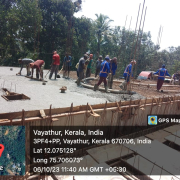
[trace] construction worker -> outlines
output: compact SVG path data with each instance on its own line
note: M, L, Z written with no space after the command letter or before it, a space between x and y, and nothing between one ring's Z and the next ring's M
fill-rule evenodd
M21 65L21 69L20 70L18 74L17 72L17 75L21 75L21 71L22 71L24 65L26 65L27 72L27 76L31 75L30 69L30 65L29 64L34 62L34 60L27 58L23 58L25 59L18 59L19 64Z
M89 58L87 58L87 60L85 62L83 72L84 72L84 76L85 76L87 71L87 67L90 61L89 62Z
M91 76L91 71L93 60L93 54L90 54L89 59L89 61L86 72L86 78Z
M106 79L108 75L109 71L110 70L108 60L109 62L109 58L110 57L106 56L104 61L101 63L101 67L100 74L99 73L100 78L97 84L94 85L94 91L96 91L101 83L104 82L105 91L108 92L108 88Z
M78 71L79 76L77 81L77 85L79 86L81 81L84 77L85 62L86 61L88 57L87 54L84 54L84 57L80 58L79 62Z
M98 74L99 75L101 68L101 64L103 61L102 62L102 57L101 54L96 62L96 69L95 76L96 78Z
M77 77L79 77L78 69L79 65L79 62L78 62L75 67L76 67L77 71L76 69L77 73Z
M53 79L56 79L59 68L60 62L60 57L58 53L57 55L57 51L53 51L53 61L51 65L51 73L50 71L49 79L51 79L53 74L54 72L55 74L55 78Z
M39 79L39 73L40 75L40 80L43 80L43 72L45 64L46 63L42 60L38 60L33 63L30 63L30 67L32 68L32 73L31 78L33 78L33 73L35 67L36 69L36 78Z
M127 90L127 86L130 82L130 77L134 76L133 75L132 72L132 68L136 63L135 59L134 61L133 59L128 66L126 68L123 75L125 79L125 81L119 86L121 89L126 91Z
M165 76L170 76L171 78L171 76L168 72L166 68L165 70L165 65L162 65L162 68L161 68L156 72L153 74L158 74L157 86L157 90L158 92L161 88L164 82Z
M170 82L172 82L170 83L174 85L178 82L179 85L180 83L180 72L178 70L177 72L173 74Z
M115 74L117 67L117 58L115 57L111 60L110 61L109 65L110 67L110 72L108 78L109 76L108 81L108 85L109 89L112 89L113 82L113 78Z
M64 71L63 76L64 78L67 72L68 72L68 77L69 79L70 68L72 64L72 57L68 55L70 54L67 52L66 51L66 56L64 57L63 66Z

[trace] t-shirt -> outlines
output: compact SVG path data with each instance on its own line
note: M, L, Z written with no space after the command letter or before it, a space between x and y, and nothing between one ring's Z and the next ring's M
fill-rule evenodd
M101 69L101 65L102 61L97 60L96 63L96 67L97 69Z
M44 63L44 61L42 60L38 60L34 62L34 68L40 69L41 67Z
M53 64L54 65L60 65L60 56L58 54L54 54L53 57L53 61L54 59Z
M79 60L79 64L78 71L81 72L83 71L83 68L85 63L85 59L83 57Z
M91 67L93 60L94 59L91 59L88 64L87 68L91 69L93 67Z
M34 62L34 60L27 58L26 58L22 59L22 60L20 72L22 70L24 65L27 65Z
M73 64L71 63L72 59L71 56L66 57L65 55L64 60L64 65L67 66L71 66ZM69 60L70 60L70 62L66 62Z

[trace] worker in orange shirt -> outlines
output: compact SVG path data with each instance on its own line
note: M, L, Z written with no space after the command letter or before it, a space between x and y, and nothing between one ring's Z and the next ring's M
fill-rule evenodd
M53 74L54 72L55 74L55 78L53 79L56 79L59 68L60 62L60 57L58 53L57 55L57 51L53 51L53 61L51 65L51 73L50 71L49 79L51 79Z

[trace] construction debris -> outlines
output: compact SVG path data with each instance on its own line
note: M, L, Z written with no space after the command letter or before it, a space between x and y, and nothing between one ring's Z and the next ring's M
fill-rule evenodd
M5 93L7 95L1 95L6 101L15 100L22 100L31 99L29 97L23 94L20 94L8 91L6 88L2 88L2 89Z
M61 92L62 93L66 93L64 92L68 89L67 88L66 86L62 86L62 88L60 88Z

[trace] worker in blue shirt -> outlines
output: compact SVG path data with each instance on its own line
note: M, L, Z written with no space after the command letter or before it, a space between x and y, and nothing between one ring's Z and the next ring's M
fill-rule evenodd
M104 61L101 63L101 67L100 74L99 73L100 78L97 84L95 84L94 89L94 91L96 91L101 83L104 82L105 91L108 92L107 80L106 79L110 70L108 61L110 60L109 57L110 56L106 56Z
M132 60L128 66L126 68L123 75L125 79L125 80L119 87L123 90L127 90L127 85L128 85L130 81L130 77L133 77L132 68L134 64L135 66L136 62L135 60Z
M170 76L171 78L171 76L168 72L166 68L165 70L165 65L162 65L162 69L161 67L157 72L153 73L158 75L157 87L157 91L159 91L161 88L164 82L165 76Z
M117 58L115 57L112 59L111 59L109 64L110 68L110 72L108 78L108 85L109 89L112 89L113 82L113 78L115 74L117 67Z

